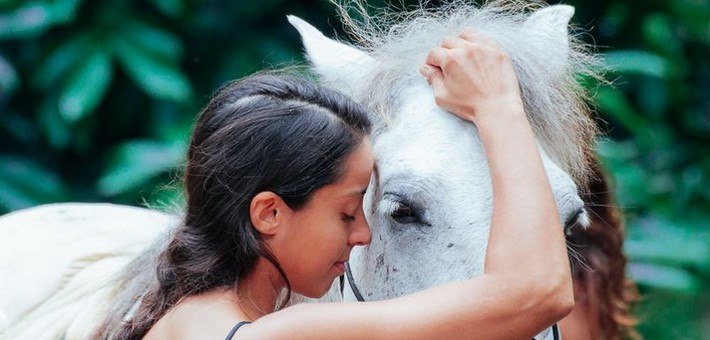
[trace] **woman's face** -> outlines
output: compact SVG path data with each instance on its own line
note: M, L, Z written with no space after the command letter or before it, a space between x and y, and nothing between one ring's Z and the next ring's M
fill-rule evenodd
M374 164L371 146L368 139L364 138L362 143L347 157L343 166L344 172L336 182L316 190L306 205L301 209L288 211L288 225L278 247L272 247L290 282L294 292L310 297L320 297L328 291L336 277L344 273L344 262L348 260L352 248L357 245L365 245L370 242L371 234L364 215L362 203L364 193L368 185Z

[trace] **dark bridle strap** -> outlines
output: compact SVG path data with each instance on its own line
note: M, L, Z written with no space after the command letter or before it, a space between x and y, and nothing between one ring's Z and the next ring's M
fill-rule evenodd
M557 323L552 326L553 338L555 340L561 340L561 339Z
M358 301L363 302L365 301L354 281L352 273L348 262L345 262L345 273L348 281L348 285Z

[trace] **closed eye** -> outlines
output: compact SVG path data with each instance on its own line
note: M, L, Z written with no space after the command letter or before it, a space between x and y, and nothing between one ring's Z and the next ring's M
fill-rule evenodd
M585 212L584 208L580 208L568 217L565 222L564 229L564 230L568 230L578 224L582 224L584 227L584 223L581 223L585 217L584 212L585 214Z
M341 218L342 218L343 221L350 222L355 221L355 216L353 215L342 214Z

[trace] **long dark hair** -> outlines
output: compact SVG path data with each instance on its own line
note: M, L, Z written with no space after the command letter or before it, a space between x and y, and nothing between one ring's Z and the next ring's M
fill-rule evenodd
M578 256L582 258L583 263L574 263L572 271L575 283L575 299L579 307L585 308L590 317L588 321L595 334L602 339L614 340L623 339L641 339L635 327L638 322L631 309L640 298L635 283L626 276L627 256L623 253L624 225L620 211L615 205L608 176L604 172L598 159L594 156L591 162L593 166L593 177L590 181L588 191L585 195L584 199L591 218L591 224L586 229L576 228L567 234L567 243L573 247Z
M317 85L302 78L274 75L256 75L233 82L221 88L201 113L195 125L188 153L184 180L187 202L184 219L168 239L157 256L148 253L130 265L121 287L127 293L119 293L119 304L96 333L99 338L124 339L140 339L180 299L221 287L233 287L251 272L260 257L270 261L284 278L290 296L290 285L279 263L250 222L249 203L258 192L270 191L279 195L291 209L296 210L304 206L315 190L336 181L341 174L343 161L370 131L371 125L363 108L340 93ZM141 274L141 266L153 267L148 278Z

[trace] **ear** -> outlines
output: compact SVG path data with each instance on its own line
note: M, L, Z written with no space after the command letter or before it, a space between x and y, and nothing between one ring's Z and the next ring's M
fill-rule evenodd
M552 5L533 12L526 21L523 26L526 31L531 35L533 39L562 53L563 60L566 61L569 54L569 46L568 29L569 23L575 11L574 7L567 5Z
M374 59L366 53L352 46L327 38L317 29L305 21L293 15L288 15L287 19L300 33L305 50L306 57L310 61L312 69L328 84L346 93L353 93L364 86L365 78L374 63Z
M288 207L282 199L275 193L269 191L265 191L259 193L252 198L249 209L251 222L255 229L264 235L271 236L275 235L281 225L283 224L284 216L287 212Z

